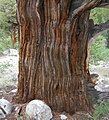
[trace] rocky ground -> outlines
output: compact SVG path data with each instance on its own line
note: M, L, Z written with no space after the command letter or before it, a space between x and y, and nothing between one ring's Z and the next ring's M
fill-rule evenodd
M95 87L98 91L105 92L109 92L109 62L107 62L99 61L97 65L90 65L90 73L95 73L99 75L97 82L97 85Z
M3 55L2 53L0 56L0 99L3 98L7 99L8 101L12 102L12 97L16 94L17 86L18 64L18 56L17 51L9 50L7 51L5 51ZM109 62L107 62L99 61L97 65L90 65L90 72L91 74L94 73L98 74L99 76L97 80L97 84L96 86L91 86L89 92L90 90L93 97L94 93L96 97L96 93L99 98L96 99L98 100L109 99ZM61 116L62 115L68 116L67 117L67 119L62 119L65 120L86 120L86 114L82 112L83 113L79 112L72 116L65 113L53 113L53 120L60 120ZM25 115L23 114L25 109L26 104L22 105L13 104L16 109L16 111L12 113L13 114L7 116L4 120L15 120L17 115L18 120L19 119L18 117L20 113L20 117L21 116ZM108 118L107 120L109 120ZM95 87L95 90L94 88Z

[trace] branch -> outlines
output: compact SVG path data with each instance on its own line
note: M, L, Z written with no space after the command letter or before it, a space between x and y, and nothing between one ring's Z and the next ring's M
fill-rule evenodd
M69 17L72 19L77 15L83 13L85 12L83 11L87 11L96 7L100 4L102 0L85 0L81 1L78 5L80 5L74 10L70 9L73 11L72 16ZM75 2L76 5L78 2ZM74 2L73 3L74 5ZM74 8L74 7L73 6L73 8Z
M100 7L109 8L109 0L102 0L102 2L97 6Z
M109 20L107 21L106 22L99 25L95 25L89 32L90 32L89 39L89 40L93 41L94 38L100 34L108 30L109 30Z
M70 11L72 14L70 17L70 19L72 19L77 15L83 13L85 12L83 11L87 11L92 9L96 7L108 7L109 9L109 0L73 0L72 2L71 0L70 7L71 8Z

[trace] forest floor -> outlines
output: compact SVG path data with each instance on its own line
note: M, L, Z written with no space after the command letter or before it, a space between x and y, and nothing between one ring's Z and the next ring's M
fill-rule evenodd
M15 89L16 89L16 87L12 85L8 86L7 86L3 88L0 88L0 98L4 98L13 104L16 110L16 112L15 110L12 114L8 115L4 118L0 119L1 120L27 120L25 114L25 108L27 104L16 104L12 102L12 100L15 95L15 93L14 92L10 92ZM67 116L68 119L65 120L87 120L87 113L83 112L77 112L77 113L73 115L69 115L69 114L64 112L62 113L52 112L53 114L53 119L51 120L61 120L60 117L60 115L63 115Z
M12 84L12 81L7 83L6 83L5 79L4 82L0 77L0 80L1 80L6 84L3 84L2 86L1 81L0 82L0 99L3 98L7 100L12 103L12 99L15 95L17 93L12 91L12 90L16 90L17 89L17 85L16 85L17 83L14 79L13 83L15 84ZM6 118L0 120L26 120L25 117L24 112L25 114L25 108L26 104L17 104L13 103L16 109L16 111L15 111L11 114L7 116L6 117ZM100 77L105 78L103 77L108 78L109 78L109 63L103 63L105 62L101 63L97 65L91 65L90 69L91 73L96 73L100 75ZM87 120L87 113L81 112L79 112L73 115L70 115L66 113L59 113L53 112L53 120L60 120L60 115L63 114L67 116L68 118L68 120ZM8 57L1 56L0 59L0 63L4 62L3 63L5 62L2 60ZM7 67L7 63L6 65L0 66L1 67L0 70L2 69L2 73L4 68L2 67ZM16 57L16 61L14 65L16 66L19 64L17 63L16 63L18 59ZM19 116L23 116L24 117L23 119L19 119ZM107 119L102 119L105 120L109 120L109 117L105 118ZM12 72L12 68L10 71ZM8 64L10 64L9 61ZM6 76L8 76L7 73ZM2 75L1 72L0 74ZM5 75L5 72L4 73ZM107 83L106 84L107 86ZM109 83L108 84L109 86Z
M16 110L17 111L15 111L11 114L6 116L6 118L2 118L1 120L26 120L25 115L25 110L26 104L17 104L13 103L12 98L13 100L13 98L16 94L17 84L16 77L18 70L17 65L18 67L18 60L17 56L0 56L0 99L3 98L7 100L13 104ZM68 120L86 120L86 116L84 112L79 112L74 115L70 115L66 113L59 113L53 112L53 120L60 120L60 115L66 115L68 118ZM19 115L21 117L23 117L23 119L19 119ZM16 91L13 91L14 90Z

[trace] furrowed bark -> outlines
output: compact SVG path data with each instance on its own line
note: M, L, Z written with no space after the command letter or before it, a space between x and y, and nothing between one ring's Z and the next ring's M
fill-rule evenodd
M58 111L64 111L72 113L79 111L89 111L93 109L88 99L87 95L86 86L89 75L87 67L88 44L89 30L89 17L90 9L96 6L101 0L94 0L88 4L78 8L76 0L76 5L70 0L31 0L20 0L18 4L19 22L20 20L19 27L19 73L18 92L16 98L19 102L26 102L33 99L40 99L45 101L53 110ZM75 6L74 12L71 5L71 4ZM82 0L81 3L82 5Z

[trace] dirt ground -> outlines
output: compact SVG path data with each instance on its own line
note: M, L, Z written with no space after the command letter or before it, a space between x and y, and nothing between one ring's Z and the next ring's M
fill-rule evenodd
M16 56L5 56L1 55L0 58L0 99L3 98L7 100L13 104L15 109L12 114L11 114L7 116L5 116L7 117L1 120L27 120L24 113L25 113L25 108L26 104L17 104L13 103L12 99L16 94L15 92L11 92L12 90L17 89L17 83L16 85L17 81L15 80L11 80L17 75L18 69L18 57ZM86 120L86 117L84 113L82 114L81 112L74 115L70 115L66 113L60 113L52 112L53 114L53 119L51 120L60 120L60 116L59 115L63 114L67 116L68 118L68 120Z
M28 120L25 115L24 112L25 114L25 108L27 104L16 104L14 103L12 101L13 96L17 93L12 93L11 91L17 88L14 86L7 86L4 88L0 88L0 98L3 98L11 102L11 104L12 102L14 106L15 107L15 111L11 114L7 116L5 116L7 117L0 120ZM53 114L53 119L51 120L60 120L60 116L59 115L63 114L67 116L69 118L66 120L87 120L87 116L86 113L82 112L79 112L73 115L69 115L68 113L60 113L52 112Z
M0 99L3 98L9 101L14 104L15 109L13 113L7 116L6 117L6 118L0 120L29 120L27 119L26 118L26 117L24 113L25 113L25 108L26 104L16 104L12 102L12 100L13 96L17 93L11 92L11 91L15 89L17 89L16 86L15 84L15 86L11 84L7 84L9 85L4 86L6 87L0 86ZM63 114L67 116L69 118L66 120L90 120L92 119L87 119L87 113L81 112L79 112L73 115L70 115L66 113L59 113L53 112L53 119L51 120L60 120L60 116L59 115ZM109 77L109 64L104 64L106 65L96 66L92 66L91 70L92 74L93 72L98 74L102 76ZM105 118L107 119L102 119L105 120L109 120L109 118Z

